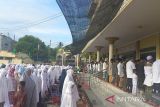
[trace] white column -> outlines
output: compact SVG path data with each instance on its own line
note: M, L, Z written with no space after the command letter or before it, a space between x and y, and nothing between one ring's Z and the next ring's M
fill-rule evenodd
M113 57L114 49L114 44L117 39L118 41L118 38L116 37L109 37L105 39L109 42L109 63L110 61Z
M77 59L76 57L77 61L77 67L79 67L80 59L80 54L78 54L76 55Z
M101 51L97 50L97 62L99 62L100 58L100 52Z
M89 54L89 63L91 63L91 51Z
M75 66L77 66L77 55L74 55L75 61Z
M100 60L100 52L103 47L101 46L96 46L97 52L97 62L101 61Z
M62 66L64 66L64 54L62 54Z
M109 44L109 62L113 57L113 44Z

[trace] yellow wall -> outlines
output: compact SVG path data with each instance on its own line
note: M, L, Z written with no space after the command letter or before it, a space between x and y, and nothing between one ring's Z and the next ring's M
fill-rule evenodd
M9 60L0 60L0 64L8 64L9 62Z
M13 60L12 58L12 63L15 64L21 64L22 63L22 59L14 58Z
M1 57L5 57L14 58L16 56L14 54L6 51L0 51L0 55Z
M156 59L160 59L160 34L157 34L150 36L141 40L140 41L140 49L152 47L156 47ZM140 53L139 52L139 54L140 54Z
M0 51L0 56L4 58L2 60L0 60L0 64L6 64L10 63L15 64L21 64L22 63L22 59L16 58L15 59L15 55L12 53L5 51ZM12 60L6 60L5 58L10 58Z
M136 43L135 47L134 45L136 53L136 57L137 59L140 58L140 50L145 48L156 47L156 59L160 59L160 33L156 33L158 34L155 34L140 40L136 42ZM122 49L126 49L130 47L130 45L125 46L127 47L123 47ZM121 50L121 48L119 49L117 50Z
M156 36L157 40L156 38L156 58L159 59L160 59L160 34Z
M15 64L21 64L22 63L22 59L19 59L15 58L10 61L8 60L0 60L0 64L6 64L10 63Z
M151 47L156 46L156 35L155 35L148 37L141 40L140 41L140 49Z

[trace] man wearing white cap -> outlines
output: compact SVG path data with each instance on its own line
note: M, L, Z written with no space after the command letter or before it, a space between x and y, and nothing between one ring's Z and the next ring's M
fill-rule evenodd
M152 82L153 78L152 65L152 61L153 57L151 56L147 56L146 61L147 59L147 61L144 67L145 77L144 83L145 87L145 96L147 101L149 101L151 98L152 94L152 90L153 80Z
M154 62L152 67L153 75L153 93L158 94L160 93L160 60L158 60Z

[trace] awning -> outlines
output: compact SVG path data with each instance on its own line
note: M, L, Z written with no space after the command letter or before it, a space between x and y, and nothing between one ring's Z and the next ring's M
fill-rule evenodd
M87 43L90 40L98 34L98 32L102 30L114 17L121 6L123 0L95 0L97 1L101 1L97 4L98 6L96 10L93 9L96 8L93 1L96 1L94 0L57 0L57 2L65 17L70 29L72 36L73 40L73 44L72 44L66 47L69 48L72 52L73 54L81 52L81 51ZM89 16L89 12L93 13L92 14L91 16ZM94 14L95 17L92 17L93 14ZM102 16L105 15L105 17ZM92 20L91 22L89 21Z
M106 48L103 48L103 52L106 52L108 47L108 43L106 39L104 38L109 37L117 37L120 39L115 43L115 47L117 47L118 48L123 46L134 42L141 39L154 33L160 32L160 0L134 0L128 4L124 9L124 10L117 15L97 36L88 42L88 43L82 51L83 52L92 52L96 51L95 46L102 46Z

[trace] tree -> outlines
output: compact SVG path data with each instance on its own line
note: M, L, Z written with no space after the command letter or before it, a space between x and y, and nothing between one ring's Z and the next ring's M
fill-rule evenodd
M17 52L22 52L28 54L32 59L36 61L36 60L41 61L47 61L48 59L48 49L45 44L45 43L40 40L40 39L35 37L31 35L25 35L24 37L20 38L18 42L17 42L15 47ZM39 46L39 50L38 48Z

